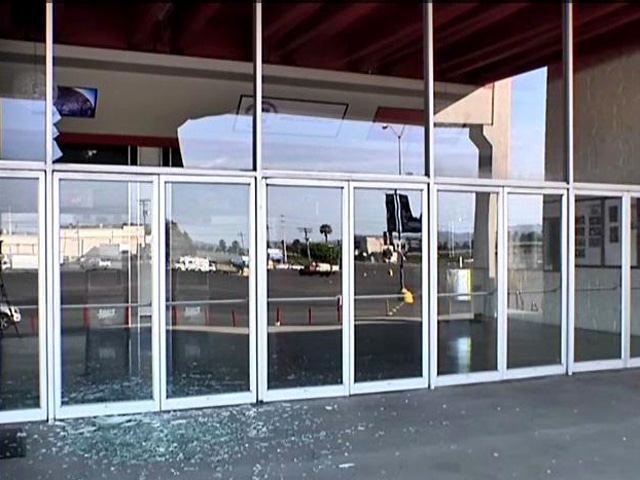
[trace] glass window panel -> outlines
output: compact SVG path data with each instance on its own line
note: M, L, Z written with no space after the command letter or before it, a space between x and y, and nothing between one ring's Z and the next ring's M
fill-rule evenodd
M264 58L263 151L264 168L274 170L336 171L398 175L425 175L424 139L423 4L417 3L399 6L385 2L301 3L268 2L263 5L264 21L263 54ZM243 104L250 105L251 99L247 98Z
M54 20L55 66L54 73L56 129L60 131L54 153L55 161L63 163L153 166L184 168L251 170L253 166L252 139L252 106L241 99L253 90L253 6L249 3L193 3L164 2L132 3L56 2Z
M636 3L590 3L576 2L573 7L574 71L574 168L576 181L603 183L640 183L640 163L637 158L640 151L640 127L637 122L640 109L640 46L637 40L640 23L640 9Z
M498 306L497 223L498 195L494 193L438 192L438 231L437 235L438 261L438 375L497 370L497 310Z
M267 192L268 238L267 242L268 262L268 389L288 388L342 384L342 307L343 303L342 262L342 188L269 186Z
M45 156L45 22L45 1L29 2L8 1L0 3L0 160L23 161L45 161Z
M564 89L562 55L562 4L529 2L485 4L476 3L434 3L434 69L435 91L434 144L435 172L436 176L563 181L567 177L564 144Z
M251 238L249 224L249 185L238 185L173 183L166 186L166 235L167 261L166 268L167 294L167 394L169 398L245 391L249 389L249 252Z
M621 233L621 199L612 197L594 197L577 195L575 201L576 209L575 234L575 361L583 361L613 359L621 358L621 266L622 256Z
M152 202L152 186L149 182L60 180L60 243L62 394L62 405L133 400L152 399L152 240L151 223L155 208Z
M639 260L640 246L640 227L639 229L640 215L639 202L638 198L631 198L631 205L630 227L631 235L630 249L631 253L631 279L630 310L631 322L630 333L631 337L630 346L630 351L631 357L636 357L640 356L640 264Z
M423 297L422 280L422 192L400 190L356 189L354 194L355 228L354 236L355 322L355 382L418 377L422 376L422 301Z
M562 281L562 197L557 195L509 194L508 199L508 260L508 297L507 368L515 368L557 364L561 363Z
M39 241L38 181L34 179L0 178L0 253L0 410L40 408L39 382L40 374L39 351L39 294L38 290L39 278Z

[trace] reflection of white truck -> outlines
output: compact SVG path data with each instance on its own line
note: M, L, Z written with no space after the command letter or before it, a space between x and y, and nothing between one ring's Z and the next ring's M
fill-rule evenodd
M176 268L181 271L191 271L208 272L211 270L215 270L215 266L212 266L207 258L190 256L182 256L176 264Z
M9 256L6 256L3 262L3 269L15 269L38 270L38 259L37 255L18 254L14 254Z
M331 275L339 270L339 266L326 263L317 262L313 262L310 264L305 266L299 270L299 275L304 276L327 276Z

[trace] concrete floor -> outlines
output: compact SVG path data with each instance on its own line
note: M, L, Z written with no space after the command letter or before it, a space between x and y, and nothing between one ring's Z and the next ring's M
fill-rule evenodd
M27 425L29 451L27 458L4 460L0 466L2 480L43 479L164 479L179 477L193 479L400 479L577 479L637 479L640 468L640 402L640 371L631 370L501 383L334 399L92 419Z

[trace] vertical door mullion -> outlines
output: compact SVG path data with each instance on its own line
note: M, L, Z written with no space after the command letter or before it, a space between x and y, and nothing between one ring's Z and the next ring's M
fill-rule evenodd
M62 348L61 327L62 325L61 298L60 255L60 195L61 181L58 176L54 176L49 180L53 190L53 195L52 208L50 213L52 220L51 239L53 247L52 252L53 259L51 259L52 268L51 276L52 284L50 291L52 298L52 308L49 312L52 314L49 331L50 340L52 347L49 356L52 366L49 371L53 374L50 383L50 388L54 389L51 396L52 410L53 414L50 413L50 417L58 417L62 404Z
M507 245L507 231L508 195L509 189L504 188L497 192L498 197L497 222L498 235L497 246L498 250L497 269L498 280L497 285L498 290L497 295L498 302L497 337L497 360L498 372L504 377L507 365L507 294L508 282L507 278L508 272L508 257L506 249Z
M258 303L256 294L257 288L256 280L258 276L257 268L256 255L257 246L256 241L256 182L253 178L249 184L249 272L249 306L248 323L249 331L249 381L250 391L255 402L258 398L257 373L257 362L258 358L257 351L257 324L259 317L257 314Z
M167 328L167 277L167 272L171 272L166 266L167 256L167 242L165 225L167 209L166 202L171 202L171 194L166 191L168 184L165 177L160 177L158 189L156 223L157 227L154 231L157 245L157 255L154 264L158 270L157 278L157 291L153 297L157 304L157 314L155 323L158 327L157 335L152 342L157 346L157 354L154 358L154 365L158 365L158 377L154 376L154 385L157 385L157 397L159 401L158 408L162 410L167 399Z
M428 291L429 293L429 314L427 318L428 323L429 339L428 347L429 387L434 388L437 376L438 342L438 256L437 247L438 243L437 239L438 221L438 204L437 200L438 190L437 185L433 185L428 193L430 194L428 223L429 247L428 261L429 277Z
M622 199L622 205L620 219L621 227L622 257L621 265L622 269L621 288L621 354L625 367L629 366L630 352L630 346L631 316L630 312L631 284L631 219L630 208L631 196L626 192Z
M347 358L349 359L348 372L348 380L347 384L349 389L348 393L351 394L355 383L355 280L355 263L354 252L355 248L354 244L355 228L355 189L352 183L349 183L348 187L345 193L349 198L348 219L349 226L347 243L348 247L345 255L348 259L350 273L348 277L347 289L347 293L343 300L344 304L348 304L349 315L345 322L349 322L344 327L348 329L350 338Z
M350 287L352 278L351 271L351 261L352 257L351 242L351 211L348 184L344 183L340 188L342 203L342 210L341 214L342 224L342 289L341 287L342 297L340 301L342 305L342 367L343 379L342 383L346 394L350 392L351 378L351 363L350 358L351 347L350 343L351 337L351 303L349 300L351 291Z
M575 216L576 212L575 197L575 191L572 186L569 191L568 206L568 214L566 223L568 228L566 245L568 254L567 257L567 290L565 295L567 298L567 316L566 320L567 326L567 373L572 376L575 362L575 297L576 293L575 278Z
M266 207L267 197L267 187L266 180L260 179L256 185L257 196L256 201L256 229L255 233L256 253L256 293L257 303L256 307L257 339L257 400L262 401L266 399L268 384L268 293L267 284L268 280L267 263L267 211Z
M429 291L430 283L429 278L430 274L429 255L429 249L431 245L437 246L430 241L429 214L429 186L420 190L421 196L421 209L422 213L421 232L422 237L421 246L421 289L422 293L421 304L421 329L422 339L421 343L422 347L422 376L425 388L429 383L429 359L430 353L429 336L429 326L430 298Z
M568 295L568 263L569 251L567 247L568 243L568 222L564 220L568 217L568 196L566 190L561 197L561 219L560 223L561 229L561 234L560 245L555 246L561 249L560 276L560 288L561 314L560 318L561 334L561 364L566 371L568 364Z

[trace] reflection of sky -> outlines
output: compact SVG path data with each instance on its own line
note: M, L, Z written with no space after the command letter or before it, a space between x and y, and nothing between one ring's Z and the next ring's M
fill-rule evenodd
M249 236L249 185L218 185L183 183L177 183L167 186L167 218L176 222L182 231L186 231L194 241L211 243L217 245L221 238L230 246L234 240L248 248Z

